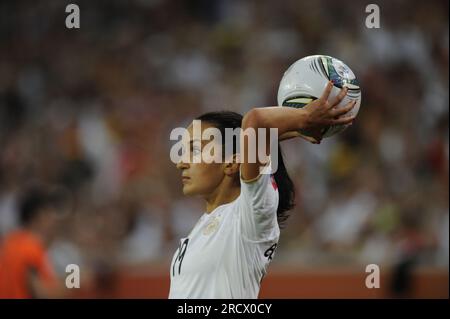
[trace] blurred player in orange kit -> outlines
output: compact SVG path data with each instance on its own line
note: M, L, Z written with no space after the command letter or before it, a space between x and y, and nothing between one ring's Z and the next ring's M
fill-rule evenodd
M21 227L5 236L1 242L0 251L0 298L43 298L62 297L61 289L47 254L46 249L54 234L58 223L58 205L61 199L57 195L46 190L42 187L38 188L34 187L27 190L21 199L19 210Z

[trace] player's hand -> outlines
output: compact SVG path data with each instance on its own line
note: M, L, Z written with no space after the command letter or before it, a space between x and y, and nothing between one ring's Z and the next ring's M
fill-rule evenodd
M279 141L283 141L288 140L294 138L300 137L314 144L320 144L320 143L322 139L322 133L318 131L317 134L313 134L313 136L308 136L303 134L298 131L289 131L279 136Z
M350 102L342 108L337 109L337 107L347 94L347 88L343 87L338 95L331 101L327 101L332 90L333 86L331 80L327 85L322 95L319 99L315 100L308 104L302 109L306 111L307 116L304 125L303 129L311 129L321 131L322 128L331 125L341 125L350 124L355 119L356 115L340 117L350 111L356 105L356 99Z
M283 134L279 136L279 141L283 141L288 140L294 138L300 137L314 144L320 144L320 143L322 139L322 134L320 133L314 136L307 136L302 134L298 131L291 131L289 132L283 133Z
M284 133L279 136L279 141L289 140L290 139L295 138L300 136L300 132L296 131L291 131Z

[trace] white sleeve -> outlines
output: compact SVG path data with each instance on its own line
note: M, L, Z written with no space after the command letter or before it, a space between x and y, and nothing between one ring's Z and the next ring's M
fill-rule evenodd
M279 228L277 220L277 212L279 197L277 186L274 177L270 174L262 174L251 180L243 180L240 174L241 188L239 207L239 217L240 229L242 233L247 239L257 241L271 240L279 234Z

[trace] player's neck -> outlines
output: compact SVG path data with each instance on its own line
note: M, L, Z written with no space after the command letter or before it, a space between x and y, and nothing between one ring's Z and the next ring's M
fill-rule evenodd
M240 194L240 185L234 185L225 187L221 187L225 185L221 185L211 194L205 198L206 204L206 213L211 213L215 209L220 206L231 202L235 200Z

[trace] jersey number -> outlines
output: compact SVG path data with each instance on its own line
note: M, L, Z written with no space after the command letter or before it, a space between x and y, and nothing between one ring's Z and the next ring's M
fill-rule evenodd
M272 256L275 251L277 247L277 243L274 244L269 248L265 251L264 256L268 258L270 260L272 260Z
M173 272L173 276L175 276L175 269L177 261L178 263L178 275L179 275L181 271L181 267L184 256L186 252L189 240L189 238L186 238L181 244L180 242L180 246L178 250L178 253L173 263L173 267L172 272Z

